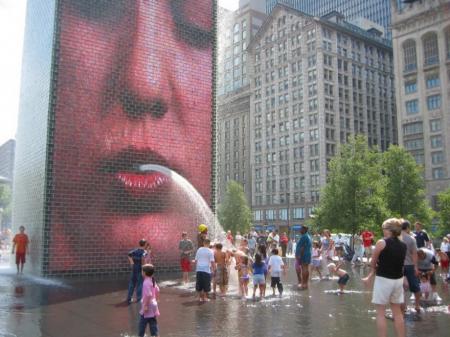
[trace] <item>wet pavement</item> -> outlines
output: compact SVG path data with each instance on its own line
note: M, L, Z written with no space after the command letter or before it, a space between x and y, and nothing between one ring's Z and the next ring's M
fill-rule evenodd
M198 303L192 290L193 284L186 287L180 285L178 280L167 280L159 282L162 289L159 303L161 315L158 320L161 336L333 336L376 336L374 307L370 304L371 296L370 288L365 290L359 278L368 271L361 267L353 268L349 265L344 267L351 275L346 294L338 295L333 291L337 288L336 280L322 281L314 278L308 291L296 291L292 260L289 260L290 267L288 277L284 281L285 291L282 298L269 296L262 301L242 300L233 285L229 296L202 304ZM0 337L12 336L25 337L71 337L136 336L139 304L133 303L128 307L125 303L127 279L87 280L64 280L46 279L23 275L17 276L13 269L2 267L0 271ZM426 305L423 313L419 315L408 313L406 317L407 335L422 337L450 336L450 314L447 307L450 302L448 286L440 280L438 290L443 302ZM391 321L388 325L391 336L394 336ZM271 295L271 289L267 289L267 295Z

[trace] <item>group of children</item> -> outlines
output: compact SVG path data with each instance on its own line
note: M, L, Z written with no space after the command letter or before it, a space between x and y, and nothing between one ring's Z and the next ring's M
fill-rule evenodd
M339 292L342 293L344 292L344 289L350 278L347 272L341 268L342 264L341 261L336 264L332 261L332 259L327 257L323 257L322 250L318 241L313 241L312 256L311 262L312 266L312 272L316 272L319 276L320 279L322 279L322 274L321 269L322 271L323 258L327 259L329 263L327 264L328 276L336 275L338 278Z
M196 290L200 293L200 300L206 300L212 282L213 293L215 297L218 286L221 296L225 296L228 288L229 276L229 270L233 257L236 263L234 267L238 274L239 286L240 293L243 298L247 298L249 291L249 282L253 281L253 299L256 299L257 290L259 290L259 300L266 296L266 285L268 276L270 275L270 285L272 289L272 296L276 296L276 290L281 297L283 292L282 276L286 276L287 269L283 259L279 254L279 248L272 248L269 256L266 252L266 245L258 246L258 251L252 259L245 250L223 251L223 245L219 243L214 244L214 251L209 250L209 240L205 239L205 246L200 248L196 255L196 263L199 264L199 250L205 251L205 258L202 264L206 271L197 272ZM142 267L134 269L141 270L143 280L142 285L142 295L138 293L138 297L141 297L141 305L139 327L139 336L144 336L147 325L150 329L151 336L159 336L157 321L159 314L157 301L159 294L159 288L153 276L155 269L147 257L150 253L145 241L140 241L140 247L129 254L130 262L136 264L133 259L134 255L141 255ZM344 291L345 286L350 278L346 271L341 268L341 264L329 263L328 268L330 274L336 274L339 278L338 282L340 292ZM313 268L321 277L320 270L321 257L319 245L315 242L313 248L313 254L312 258ZM142 254L135 254L139 249L143 250Z
M260 248L258 252L252 258L244 252L235 250L230 252L224 252L222 243L217 243L214 247L214 252L215 272L212 280L213 284L213 294L216 295L217 285L219 288L221 296L225 296L227 291L229 279L229 268L231 268L231 261L234 257L235 263L234 267L238 274L239 290L243 298L247 297L249 293L249 286L251 279L253 282L253 298L256 299L256 292L259 288L260 299L265 296L266 284L266 279L270 273L271 279L271 285L274 295L277 288L281 297L283 290L281 279L282 274L286 272L285 264L279 253L277 248L272 249L270 256L267 256L265 248Z

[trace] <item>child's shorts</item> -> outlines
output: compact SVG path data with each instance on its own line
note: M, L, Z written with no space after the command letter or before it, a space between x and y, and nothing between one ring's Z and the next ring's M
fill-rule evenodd
M255 286L258 285L264 285L265 283L265 278L264 274L254 274L253 277L253 283Z
M321 260L315 259L313 259L312 262L313 267L320 267L321 265Z
M279 277L271 277L271 287L274 288L278 286L278 284L282 283L281 282L281 278Z
M345 276L341 276L338 280L338 284L342 285L346 285L350 278L348 274L343 275Z
M199 272L199 270L196 274L196 291L199 292L203 291L203 292L207 293L211 291L211 276L209 273L205 272Z

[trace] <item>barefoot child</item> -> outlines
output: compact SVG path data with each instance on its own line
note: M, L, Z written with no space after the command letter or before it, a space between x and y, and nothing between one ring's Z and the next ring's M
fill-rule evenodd
M261 254L257 253L255 255L255 261L252 266L253 270L253 283L254 287L253 292L253 299L255 299L256 290L259 286L260 298L261 300L265 295L265 288L266 286L265 279L267 272L267 267L265 263L262 258Z
M319 274L319 278L322 279L321 268L321 261L322 259L320 246L318 241L314 241L313 243L312 256L312 272L316 271Z
M157 298L159 294L159 288L156 283L153 277L154 271L154 266L150 264L145 264L142 268L142 274L144 279L143 284L143 291L141 303L140 317L139 328L139 336L144 337L147 324L149 325L150 329L150 336L159 336L158 327L156 317L160 315L158 308L157 302Z
M278 254L279 252L277 248L273 248L275 249L272 249L272 254L269 259L268 265L268 269L271 274L271 285L273 292L273 296L275 296L275 287L277 288L280 296L282 296L283 290L283 286L281 282L281 273L286 274L286 270L285 265L282 259Z
M445 275L448 274L449 270L449 258L447 254L440 249L436 249L436 255L437 255L439 259L439 263L441 268L441 274L444 278L445 280Z
M216 243L215 248L214 257L216 265L216 269L213 282L213 290L214 296L216 293L216 288L218 284L221 296L225 296L226 294L228 283L228 268L227 270L228 262L228 257L226 253L222 251L223 247L221 243Z
M338 282L340 293L344 293L344 289L347 283L350 278L348 274L345 270L341 269L340 268L342 264L343 263L338 263L337 267L334 263L330 263L329 265L328 263L328 268L331 277L334 273L335 274L339 277Z
M422 273L420 276L420 289L422 296L423 299L428 300L430 299L431 287L429 275L426 273Z
M248 263L249 260L247 256L240 256L237 263L236 268L238 271L239 280L241 292L243 298L246 298L248 294L248 285L250 277L249 272L249 267Z

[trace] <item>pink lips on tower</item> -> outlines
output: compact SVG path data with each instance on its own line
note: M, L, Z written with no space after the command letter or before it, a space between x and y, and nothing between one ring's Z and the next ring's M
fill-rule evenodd
M166 160L156 153L150 150L138 150L134 148L128 148L112 156L107 158L102 161L99 169L101 173L106 175L110 191L110 202L112 210L121 213L146 213L154 211L159 211L167 207L169 203L169 192L172 179L167 175L158 171L141 171L140 166L148 164L155 164L167 167L170 167Z
M124 188L129 194L135 198L147 197L154 193L160 193L165 190L165 186L169 183L170 179L167 175L157 172L152 171L144 173L122 172L118 172L114 174L114 178L123 184Z

